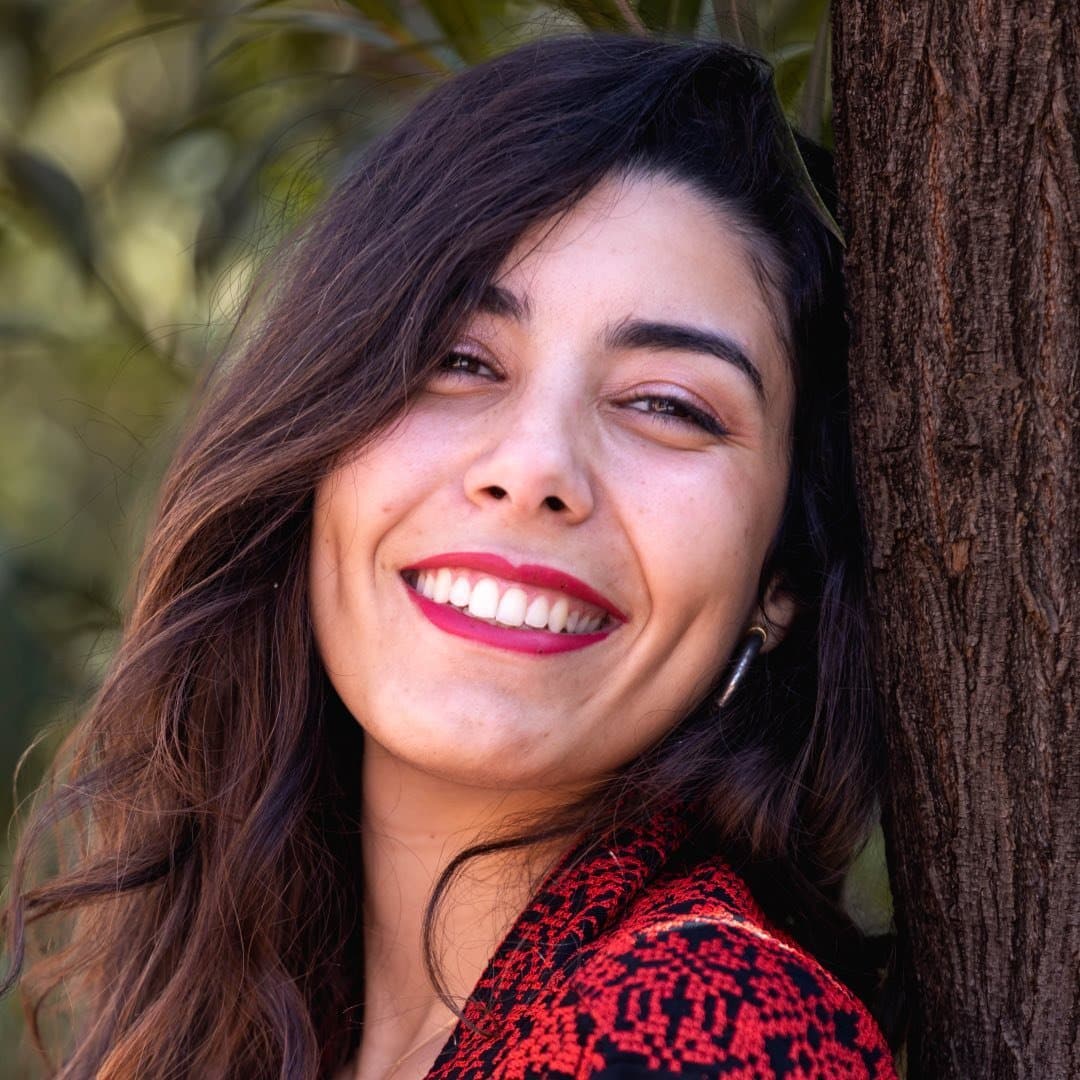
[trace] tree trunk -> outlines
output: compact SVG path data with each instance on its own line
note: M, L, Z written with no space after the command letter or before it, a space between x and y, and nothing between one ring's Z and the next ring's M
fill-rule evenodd
M858 478L870 541L878 675L885 704L891 772L886 818L893 883L912 1010L911 1078L1080 1078L1080 741L1077 602L1080 597L1080 62L1076 0L971 0L902 4L889 0L837 0L834 17L834 119L852 315L853 432Z

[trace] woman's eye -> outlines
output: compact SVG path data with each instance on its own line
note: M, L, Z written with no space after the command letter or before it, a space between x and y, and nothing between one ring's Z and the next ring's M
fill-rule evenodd
M496 377L493 369L478 357L468 353L453 351L445 355L435 370L435 375L467 376Z
M646 395L634 399L627 403L631 408L648 414L664 423L698 428L718 437L723 437L729 434L726 428L710 414L679 398L655 395Z

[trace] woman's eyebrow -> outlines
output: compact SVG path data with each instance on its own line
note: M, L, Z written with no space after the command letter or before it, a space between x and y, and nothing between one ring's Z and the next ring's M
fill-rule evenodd
M767 404L763 379L759 370L741 346L733 339L725 334L688 325L648 320L627 319L610 329L605 336L605 345L611 349L653 349L696 352L724 360L737 368L750 380L762 405Z
M520 298L505 287L495 284L488 284L477 305L480 312L497 316L508 317L518 321L526 321L530 316L530 306L527 297Z
M742 372L750 381L761 404L766 405L764 381L758 368L739 344L726 334L693 326L652 320L626 319L607 331L604 337L604 345L610 349L653 349L696 352L726 361ZM488 286L478 304L479 310L485 313L518 321L527 321L531 311L527 297L520 297L504 287L493 284Z

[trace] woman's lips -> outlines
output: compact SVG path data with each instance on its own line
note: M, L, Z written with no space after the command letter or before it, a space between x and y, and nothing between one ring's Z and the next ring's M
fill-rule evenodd
M513 564L501 556L483 552L450 552L431 556L403 568L403 570L417 570L447 568L459 568L478 571L510 581L563 593L606 612L619 622L627 622L627 616L607 598L574 576L558 570L538 564Z
M420 610L434 625L448 633L498 648L535 655L547 655L573 651L604 640L614 631L615 627L590 633L574 634L522 628L509 628L485 622L464 613L451 605L438 603L423 596L405 584L408 594Z
M550 655L583 648L607 638L627 618L610 601L574 577L548 567L531 564L515 566L499 556L483 553L454 552L427 558L404 569L401 574L410 597L427 619L445 632L502 649L536 655ZM443 571L441 593L433 596L432 583L436 571ZM494 598L500 591L506 604L499 603L497 623ZM448 583L455 574L455 589L451 600ZM423 594L417 586L420 579L426 580ZM525 614L527 595L532 595ZM473 600L468 600L471 585Z

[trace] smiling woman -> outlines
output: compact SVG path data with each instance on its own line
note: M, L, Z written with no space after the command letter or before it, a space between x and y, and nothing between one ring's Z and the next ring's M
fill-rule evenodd
M124 641L98 699L55 766L65 781L23 833L6 919L17 979L29 941L25 923L70 912L70 949L29 968L28 994L64 980L68 1040L59 1046L59 1076L323 1077L892 1076L889 1052L858 996L858 937L837 906L838 882L870 823L880 763L864 645L861 540L847 446L843 307L837 245L776 102L767 65L737 48L591 36L535 43L448 82L370 150L260 284L255 329L208 383L164 488ZM58 876L30 881L43 833L57 823L77 830Z
M771 649L794 613L793 597L776 590L769 612L756 608L757 577L782 515L787 485L793 389L788 363L742 240L691 186L645 175L603 182L552 225L525 234L496 278L514 316L477 311L393 431L344 461L319 487L314 514L311 593L316 637L335 690L372 739L423 773L501 789L513 801L540 784L549 793L606 776L651 745L702 697L749 624L769 618ZM760 397L746 369L695 347L696 338L739 341L738 355L755 357L764 389ZM643 328L692 327L664 332L664 349Z

